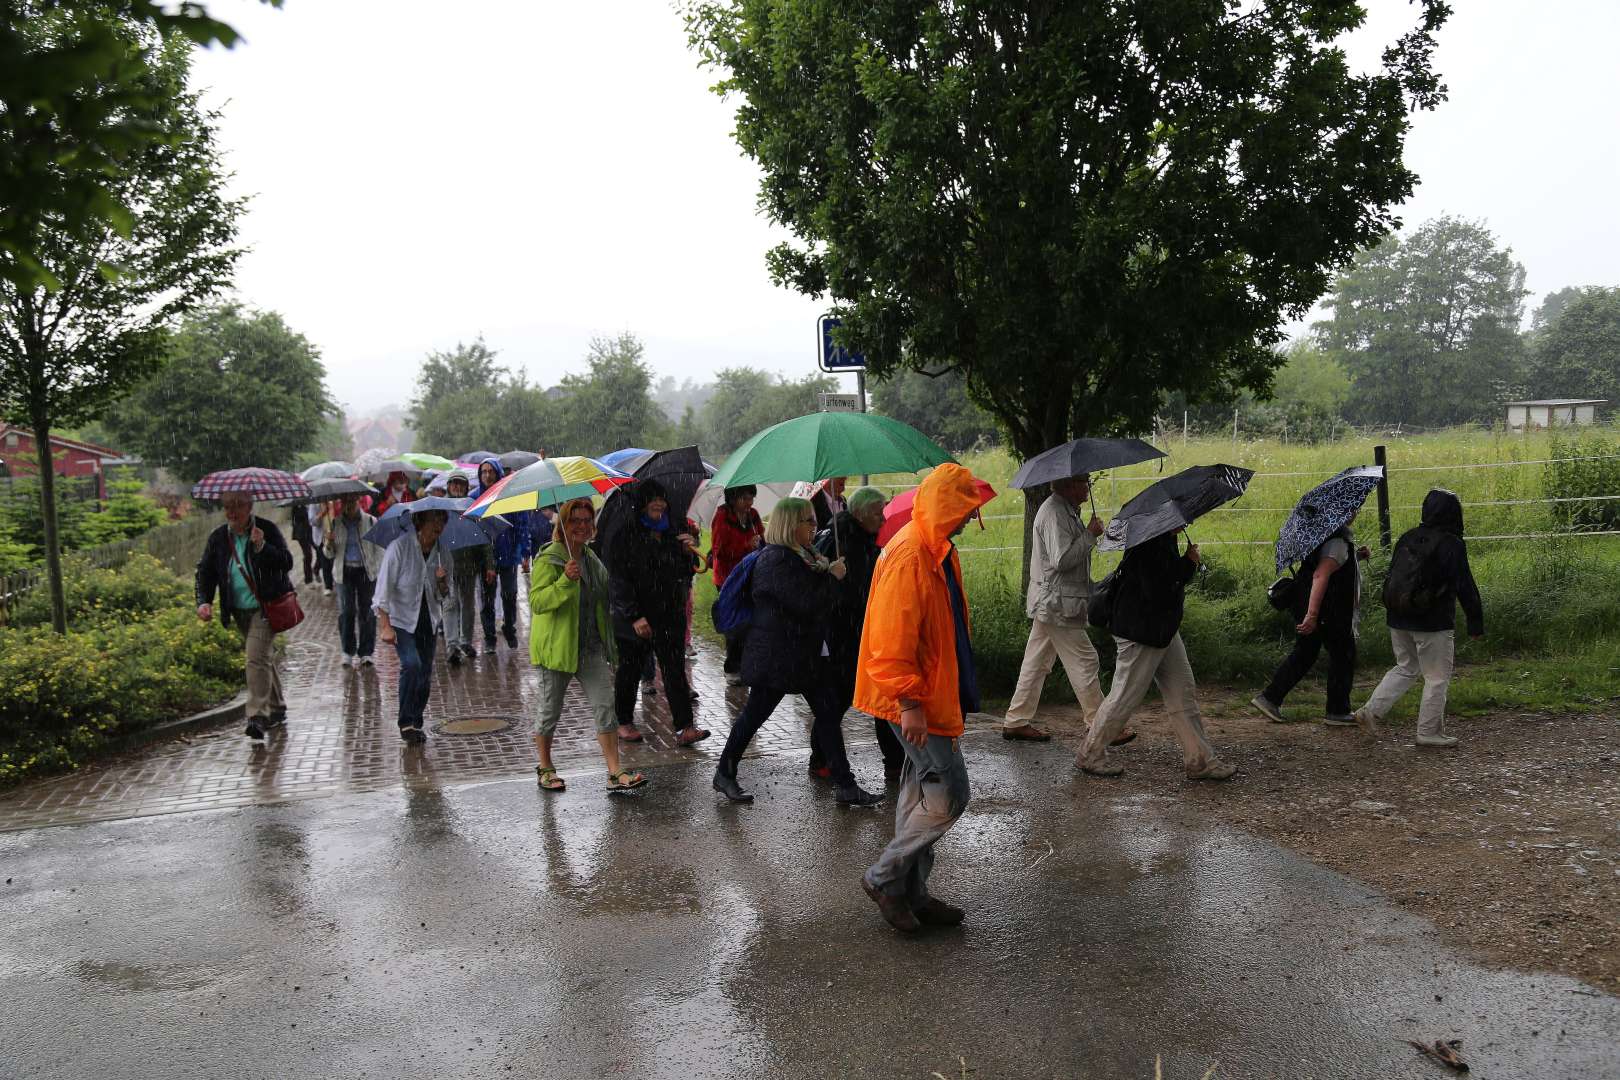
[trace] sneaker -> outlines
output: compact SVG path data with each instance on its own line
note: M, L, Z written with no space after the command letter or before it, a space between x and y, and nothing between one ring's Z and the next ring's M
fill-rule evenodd
M267 732L270 728L283 725L287 718L287 711L285 707L279 707L271 710L268 717L268 722L262 725Z
M1201 769L1187 774L1188 780L1224 781L1234 776L1238 770L1236 766L1216 760L1212 760Z
M1090 775L1101 777L1119 777L1126 771L1123 766L1109 760L1105 759L1093 765L1088 765L1077 763L1077 767L1083 772Z
M333 596L333 589L330 587L323 587L323 596L328 597Z
M1421 747L1446 748L1455 748L1460 741L1455 737L1444 735L1420 735L1415 736L1415 745Z
M933 926L956 926L961 924L965 916L963 910L931 896L924 896L920 901L914 900L911 904L912 910L921 924Z
M1283 723L1287 722L1277 705L1271 702L1263 692L1251 699L1251 705L1268 718L1272 723Z
M264 739L264 729L267 723L264 717L260 716L250 717L245 728L245 733L250 739L259 740Z
M401 739L408 745L423 745L428 740L422 728L418 727L400 728Z
M452 648L449 652L447 658L448 664L453 667L459 667L462 661L462 657L459 649Z
M1328 726L1344 727L1357 726L1357 721L1353 714L1330 714L1325 715L1323 723Z
M863 876L862 886L867 895L877 904L884 919L895 929L905 933L916 933L922 926L905 899L882 892L871 885Z
M356 666L356 658L350 654L344 654L341 661L341 665L346 668L351 668Z
M371 667L375 666L375 662L373 656L369 654L360 657L360 664L366 667Z

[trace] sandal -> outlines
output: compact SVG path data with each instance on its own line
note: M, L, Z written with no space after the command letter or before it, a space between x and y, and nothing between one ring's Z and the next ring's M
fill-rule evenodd
M617 773L609 773L607 787L609 791L624 791L639 787L647 783L647 778L643 773L620 769Z
M543 766L536 769L539 786L542 790L559 792L566 790L566 782L559 776L555 767Z
M620 727L618 737L621 742L638 743L644 741L644 735L632 725L626 725ZM626 734L625 727L629 727L629 734Z
M681 731L676 738L679 746L690 746L709 737L711 733L706 729L691 727Z

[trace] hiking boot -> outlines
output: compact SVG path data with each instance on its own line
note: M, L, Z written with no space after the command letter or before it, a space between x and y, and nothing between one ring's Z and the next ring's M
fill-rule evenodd
M882 802L884 798L883 794L865 791L857 784L851 783L835 789L835 801L842 805L859 806L871 806Z
M1345 727L1356 726L1357 722L1353 714L1336 714L1330 713L1325 716L1323 722L1326 726Z
M1446 748L1454 748L1460 743L1456 737L1445 735L1420 735L1415 736L1415 745L1421 747Z
M1193 780L1224 781L1234 776L1238 770L1236 766L1216 760L1212 760L1201 769L1187 772L1187 779Z
M911 907L918 921L924 925L945 927L961 925L966 914L963 910L931 896L925 896L919 901L913 901Z
M713 779L713 787L733 803L752 803L753 795L741 787L736 777L736 766L723 760L717 766Z
M872 886L863 876L862 886L867 895L877 904L884 919L895 929L905 933L916 933L922 925L908 903L904 898L888 894Z
M1263 692L1251 699L1251 705L1268 718L1272 723L1283 723L1287 722L1279 707L1268 699Z
M1095 776L1111 778L1123 775L1125 771L1123 766L1105 759L1103 761L1090 765L1077 762L1077 767L1084 773Z

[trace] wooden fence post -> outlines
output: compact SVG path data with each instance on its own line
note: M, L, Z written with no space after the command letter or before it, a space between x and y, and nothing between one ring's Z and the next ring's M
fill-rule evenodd
M1386 445L1376 445L1374 449L1375 464L1381 466L1383 470L1377 485L1377 503L1381 546L1387 549L1391 544L1392 529L1391 531L1387 455Z

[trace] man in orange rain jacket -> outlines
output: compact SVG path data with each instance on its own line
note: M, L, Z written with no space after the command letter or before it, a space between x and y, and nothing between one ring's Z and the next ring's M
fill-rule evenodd
M894 838L863 877L863 886L891 926L912 933L922 925L957 925L964 912L929 895L927 888L935 844L963 813L971 797L960 744L965 713L979 709L978 695L959 560L952 541L986 499L968 469L947 463L933 470L919 486L912 519L886 546L876 565L862 633L854 707L898 726L906 757L900 780Z

